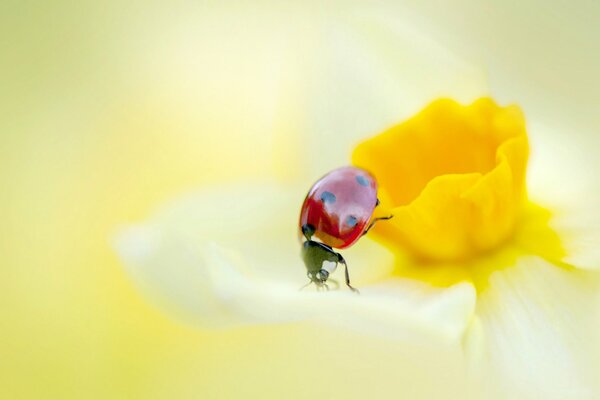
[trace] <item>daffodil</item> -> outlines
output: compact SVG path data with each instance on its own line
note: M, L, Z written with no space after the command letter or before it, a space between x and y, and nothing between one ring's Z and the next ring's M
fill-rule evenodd
M579 197L580 193L567 189L578 177L565 174L570 164L547 148L542 140L533 141L533 169L528 182L527 174L530 149L525 116L517 105L504 106L487 97L462 103L448 98L434 100L413 116L379 133L365 126L353 130L355 144L349 162L372 172L380 184L381 214L393 213L394 219L380 223L345 255L356 287L360 288L360 295L342 289L323 292L298 289L306 282L297 239L299 207L312 180L247 181L206 188L168 203L145 222L122 229L115 244L131 276L145 293L171 312L202 327L237 329L241 326L309 322L317 326L332 326L339 335L359 335L384 344L395 354L410 354L414 361L422 355L436 372L436 351L457 360L452 366L465 369L455 376L466 379L435 392L474 398L525 399L592 399L600 397L597 330L600 254L594 244L600 230L596 231L588 209ZM341 159L342 150L331 135L322 140L311 135L305 138L314 152L290 160L286 167L292 169L307 166L303 159L318 160L306 168L313 181L328 170L315 171ZM345 129L354 121L336 116L319 114L324 119L314 124L331 129ZM306 345L327 349L327 343L314 336L306 339ZM389 109L381 119L389 122ZM364 119L373 124L374 113ZM405 365L398 371L410 371Z

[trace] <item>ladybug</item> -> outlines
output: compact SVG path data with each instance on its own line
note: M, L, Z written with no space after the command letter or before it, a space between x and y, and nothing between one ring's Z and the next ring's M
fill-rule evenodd
M332 249L344 249L351 246L370 230L377 221L393 218L392 216L372 218L375 208L379 203L377 196L377 183L374 177L367 171L358 167L346 166L331 171L316 182L308 192L301 209L299 225L300 231L305 240L302 246L301 255L306 267L309 280L308 284L315 283L318 289L324 287L328 289L326 282L339 263L344 264L346 285L353 291L358 291L351 286L347 264L343 256ZM325 261L332 262L334 266L324 265Z

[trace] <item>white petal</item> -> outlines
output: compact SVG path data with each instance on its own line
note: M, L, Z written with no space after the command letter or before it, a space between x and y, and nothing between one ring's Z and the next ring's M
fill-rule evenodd
M576 209L563 210L552 218L550 222L551 227L556 230L560 236L562 246L565 251L566 255L563 259L564 262L575 267L585 269L600 269L600 210L597 204L587 208L584 204Z
M549 223L559 236L566 255L561 261L579 268L588 269L600 269L600 181L596 178L600 165L597 155L600 150L598 142L592 138L585 140L580 136L574 136L559 132L549 126L532 121L531 125L532 137L532 157L528 177L529 192L533 200L549 208L554 213Z
M598 276L592 272L562 269L534 256L521 258L514 267L493 274L488 287L478 298L476 317L466 338L465 345L471 361L471 372L485 394L484 398L563 399L596 399L599 387L596 374L600 371L598 345Z
M152 299L177 312L179 316L196 321L203 325L224 326L232 324L313 320L392 338L435 339L451 342L459 341L473 313L475 302L475 291L470 284L459 284L447 289L435 289L425 284L407 280L385 280L393 264L393 257L381 246L362 240L346 256L350 265L353 281L362 291L357 295L343 288L326 292L298 291L305 282L305 269L299 257L297 233L298 197L294 190L258 184L204 192L186 197L165 208L146 224L124 229L116 239L116 247L132 277ZM343 281L343 271L339 267L334 276Z
M407 12L391 13L376 6L362 5L324 20L320 45L313 55L314 64L311 68L315 73L306 89L308 98L307 129L310 134L305 140L310 152L306 169L314 169L314 174L320 174L325 170L347 163L347 158L356 143L408 118L434 99L441 97L450 97L466 102L489 93L486 76L483 68L457 56L424 31L416 28Z

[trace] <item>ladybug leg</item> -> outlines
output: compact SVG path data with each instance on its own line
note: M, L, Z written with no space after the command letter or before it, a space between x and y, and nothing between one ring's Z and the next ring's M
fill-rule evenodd
M394 217L391 215L389 216L376 218L371 221L371 222L365 230L362 235L366 235L371 228L375 225L375 223L381 220L388 220Z
M308 283L307 283L300 288L299 287L299 291L301 291L307 287L312 283L313 283L312 280L309 280Z
M319 282L321 283L316 283L317 291L328 291L330 290L328 285L324 282Z
M338 257L338 262L342 263L344 265L345 269L345 280L346 284L353 292L358 293L360 292L350 284L350 280L348 268L347 264L344 258L338 253L336 253Z
M339 290L339 282L336 280L332 278L330 278L329 277L328 282L332 282L335 286L336 291L338 288Z

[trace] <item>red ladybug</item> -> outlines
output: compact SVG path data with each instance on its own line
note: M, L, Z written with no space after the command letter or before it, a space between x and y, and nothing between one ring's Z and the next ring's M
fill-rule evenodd
M367 171L357 167L348 166L335 169L317 181L309 191L302 206L299 225L302 234L306 240L303 244L302 257L307 269L307 275L310 281L320 287L328 288L326 282L339 263L344 264L346 285L352 290L357 291L350 284L347 264L343 257L332 248L343 249L349 247L370 230L375 223L379 220L392 218L392 216L372 219L373 211L379 203L377 196L377 183L374 177ZM334 262L333 267L324 265L325 261ZM321 240L316 242L313 237Z

